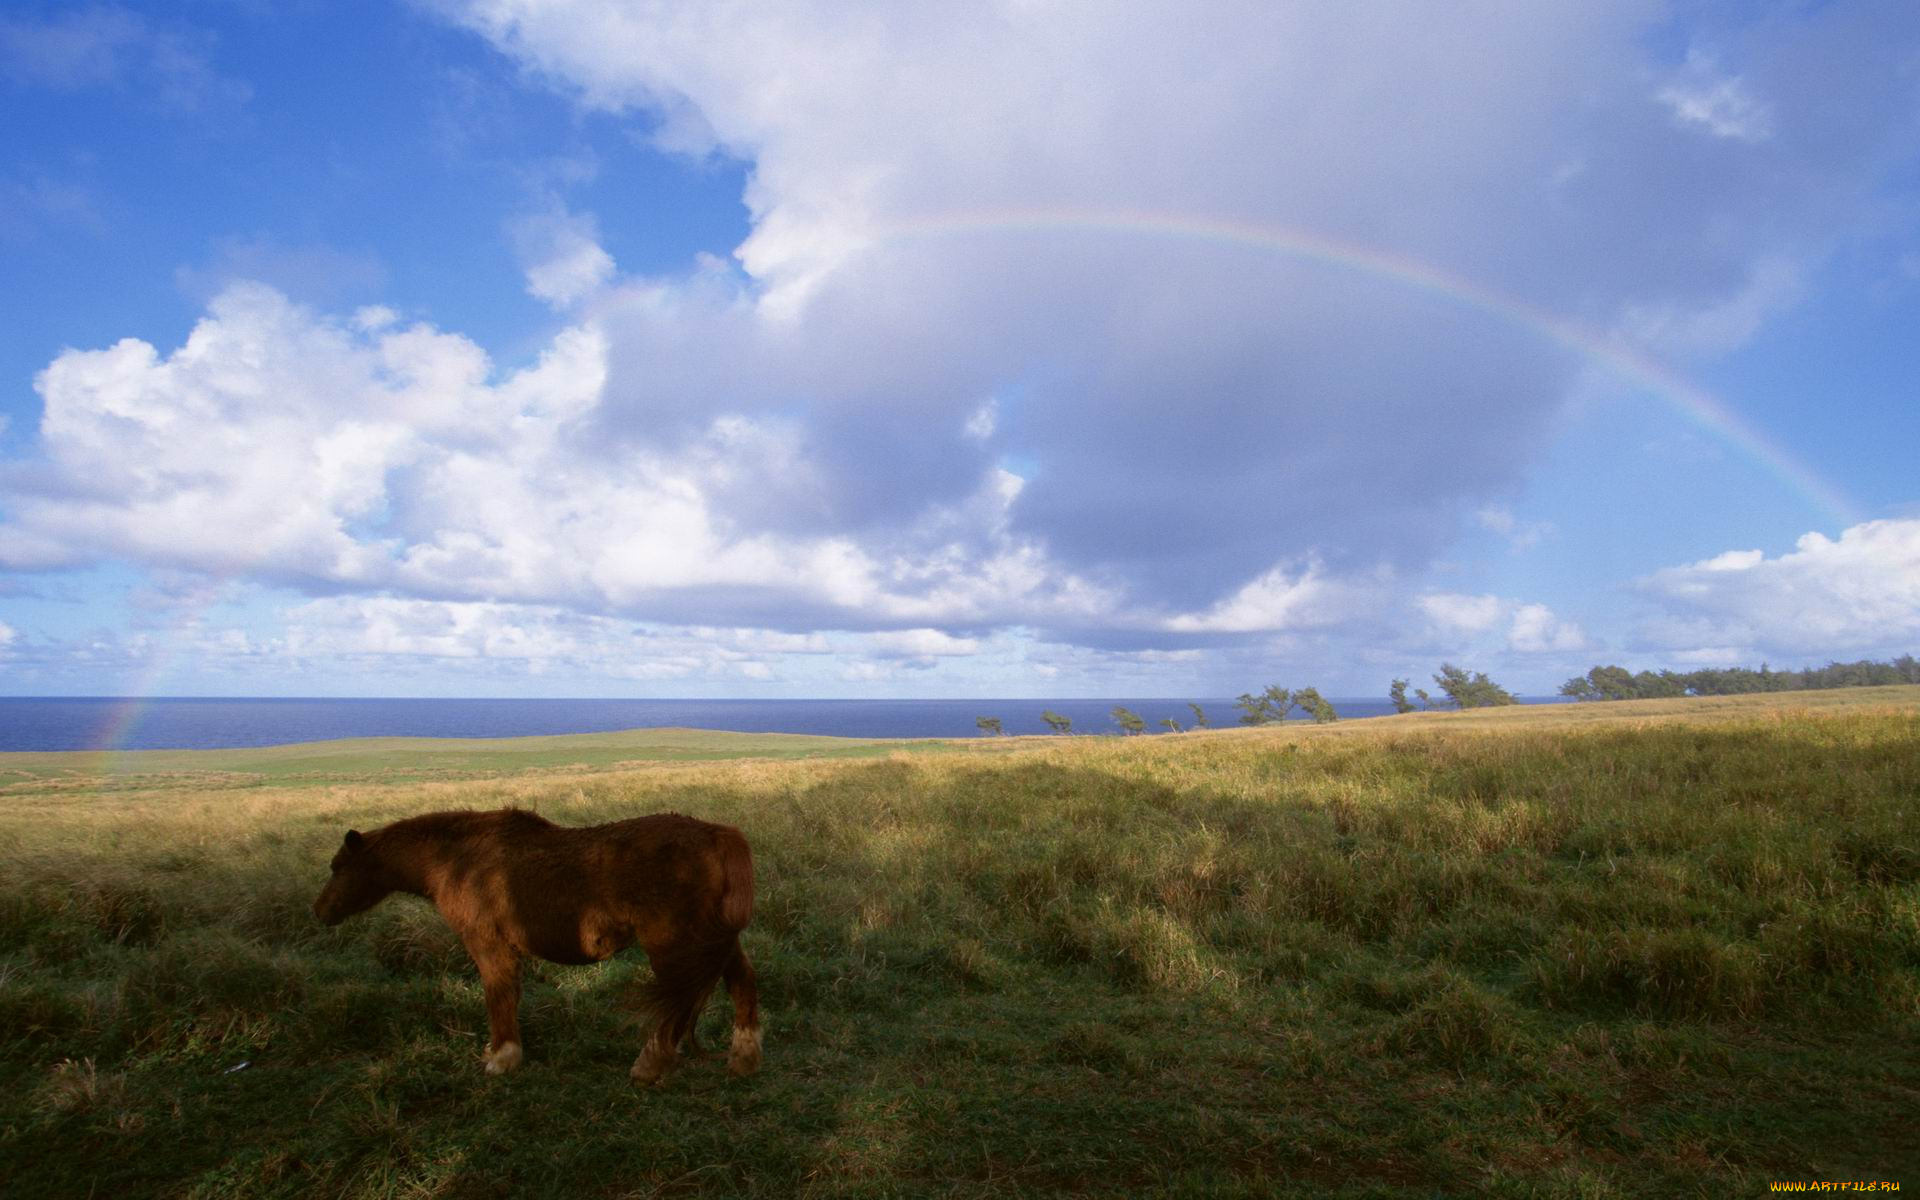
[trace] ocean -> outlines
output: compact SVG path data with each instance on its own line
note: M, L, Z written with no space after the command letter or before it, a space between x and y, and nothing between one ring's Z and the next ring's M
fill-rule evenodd
M1193 724L1188 700L1160 698L1060 699L664 700L633 699L50 698L0 698L0 751L241 748L348 738L395 736L493 738L667 727L885 738L978 737L977 717L998 717L1009 735L1049 733L1040 716L1046 709L1072 719L1074 733L1118 734L1111 712L1118 705L1136 711L1156 734L1163 718ZM1386 699L1335 699L1331 701L1343 718L1387 715L1393 708ZM1215 726L1237 725L1240 713L1231 699L1198 699Z

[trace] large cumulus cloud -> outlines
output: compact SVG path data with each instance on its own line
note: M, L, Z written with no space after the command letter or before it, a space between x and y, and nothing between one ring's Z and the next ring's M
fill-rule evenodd
M959 644L989 628L1023 627L1089 644L1171 645L1377 619L1387 592L1521 479L1583 365L1515 314L1547 311L1665 349L1726 349L1792 298L1796 274L1857 226L1884 170L1910 156L1912 81L1896 71L1898 7L1838 6L1725 28L1667 21L1665 4L1423 6L1181 5L606 4L579 0L442 0L436 7L587 107L625 114L671 150L747 162L751 236L673 278L626 278L594 240L594 216L556 210L520 227L532 288L567 320L540 365L504 376L464 337L427 327L313 314L255 286L226 291L185 346L168 354L138 341L62 356L43 376L42 459L12 469L0 561L54 567L111 556L346 590L460 602L547 604L638 619L782 627L936 629ZM1572 650L1584 636L1538 612L1515 613L1516 648ZM1270 241L1194 236L1198 221L1286 233Z
M1793 660L1818 656L1889 656L1913 652L1920 643L1920 519L1875 520L1848 528L1837 539L1813 532L1800 537L1792 550L1771 558L1759 549L1733 550L1690 564L1664 568L1639 581L1638 592L1657 606L1638 632L1644 648L1681 652L1689 661L1748 663L1763 657Z
M884 555L839 532L778 534L746 527L714 505L737 488L804 489L816 473L794 453L791 431L776 422L721 414L675 442L670 453L644 443L594 447L607 370L605 337L591 325L564 329L534 366L501 377L471 341L373 309L345 321L316 314L259 285L226 290L180 348L169 355L133 338L101 351L67 353L41 374L43 460L14 466L9 476L13 519L0 527L0 563L52 569L110 558L331 591L389 591L427 598L559 603L582 611L642 614L687 624L730 620L780 627L924 627L928 621L1000 623L1019 612L1090 613L1098 597L1005 532L1004 512L1018 489L1004 474L981 481L981 493L921 514L912 555ZM947 524L970 532L979 553L943 548Z
M1156 609L1200 613L1283 565L1313 555L1338 574L1420 562L1454 532L1456 515L1518 480L1579 367L1513 320L1373 271L1197 239L1113 230L1115 213L1137 226L1200 216L1368 247L1545 310L1682 350L1717 332L1716 350L1751 334L1770 300L1791 293L1792 264L1816 257L1898 150L1912 90L1864 9L1696 29L1665 55L1649 50L1664 5L1477 5L1436 22L1423 6L1208 5L990 6L918 9L853 4L612 6L577 0L474 0L442 6L584 105L653 119L671 145L749 161L754 232L738 250L747 304L612 304L608 418L630 437L668 437L689 410L805 411L798 433L818 476L753 519L881 531L970 491L997 461L1027 478L1010 523L1061 561ZM962 435L982 397L998 397L1000 420L984 443Z

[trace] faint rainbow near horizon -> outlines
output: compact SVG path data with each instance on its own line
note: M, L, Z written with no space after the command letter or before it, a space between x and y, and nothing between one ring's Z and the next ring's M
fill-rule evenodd
M155 649L136 676L136 685L128 695L110 698L117 702L87 749L78 753L100 756L99 771L110 776L117 768L119 754L126 751L123 745L158 694L158 684L178 662L185 636L217 601L209 599L196 604L183 606L154 641Z
M1665 401L1687 421L1735 449L1843 529L1866 520L1864 512L1849 496L1712 394L1633 345L1418 259L1321 232L1258 222L1147 210L1009 208L940 213L878 225L874 242L999 232L1063 233L1080 232L1175 238L1255 249L1311 263L1354 271L1415 290L1522 327L1596 364L1635 387Z

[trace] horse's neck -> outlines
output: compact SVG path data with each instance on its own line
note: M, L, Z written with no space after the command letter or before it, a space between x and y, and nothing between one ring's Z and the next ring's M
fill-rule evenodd
M393 827L386 832L386 844L381 847L381 858L398 890L409 894L431 898L434 882L458 853L462 839L460 829L424 827Z

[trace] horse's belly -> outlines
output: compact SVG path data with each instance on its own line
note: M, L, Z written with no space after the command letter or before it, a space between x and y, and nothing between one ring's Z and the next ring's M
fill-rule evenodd
M579 965L603 961L632 943L632 933L617 923L587 916L565 928L554 926L541 930L528 948L532 953L547 960L566 965Z

